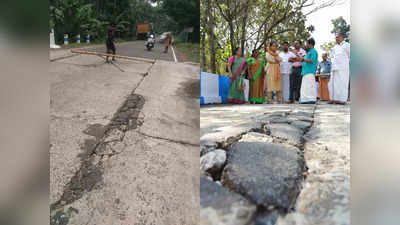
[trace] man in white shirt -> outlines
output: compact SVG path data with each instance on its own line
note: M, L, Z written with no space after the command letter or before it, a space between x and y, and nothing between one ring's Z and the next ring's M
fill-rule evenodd
M349 86L350 51L350 44L344 40L344 34L339 32L336 36L336 41L337 45L334 46L332 50L332 70L330 80L328 84L329 93L330 99L329 104L345 104L348 98Z
M289 99L288 103L292 103L295 101L299 101L300 97L300 91L302 79L301 73L302 71L302 62L300 61L300 57L304 57L306 56L306 52L305 50L301 48L302 43L300 40L296 40L298 41L295 41L295 48L292 52L295 56L296 57L291 57L288 61L292 63L292 71L290 75L290 90Z
M290 86L290 76L292 68L291 62L289 62L289 58L294 58L296 57L293 53L289 51L289 44L286 40L284 43L283 41L282 47L283 53L282 51L279 55L282 59L281 63L280 64L280 70L281 74L282 84L283 102L285 102L285 103L289 100Z

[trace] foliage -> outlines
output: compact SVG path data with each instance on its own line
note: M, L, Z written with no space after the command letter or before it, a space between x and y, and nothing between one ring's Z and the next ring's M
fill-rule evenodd
M345 34L346 41L349 41L350 35L350 24L347 24L347 23L342 16L341 16L337 18L332 20L331 21L334 27L331 33L335 34L341 32Z
M332 20L331 21L333 25L333 29L331 31L332 34L335 34L341 32L345 34L345 41L349 42L350 40L350 24L346 24L348 23L342 18L344 17L341 16L337 18ZM323 44L320 46L326 53L330 54L332 48L335 46L336 42L334 41L330 42L327 42Z
M50 29L55 28L56 42L62 42L64 33L69 34L70 38L74 37L75 35L80 34L82 38L89 33L94 41L102 41L106 38L108 26L112 23L116 24L117 29L116 38L131 39L136 35L136 25L142 23L150 23L152 26L152 31L158 35L166 31L171 31L178 34L183 28L190 25L195 27L195 4L200 0L163 0L165 1L157 0L50 0L49 13L50 17L49 22ZM182 12L190 12L191 16L183 17ZM183 5L171 5L175 2L179 2ZM197 18L197 24L199 24L198 17ZM199 13L197 6L197 15ZM182 13L174 15L178 12Z
M181 30L187 27L193 27L194 29L192 35L191 40L195 42L199 42L200 28L200 21L199 23L200 13L199 9L200 7L200 0L161 0L162 7L167 15L171 17L175 21L176 21L180 29Z

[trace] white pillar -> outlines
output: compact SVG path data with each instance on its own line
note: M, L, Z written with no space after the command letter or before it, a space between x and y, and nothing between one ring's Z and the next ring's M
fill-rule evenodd
M60 48L60 46L56 45L55 42L55 38L54 29L52 29L50 35L50 48Z
M78 44L82 42L80 40L80 35L79 33L76 37L76 39Z
M68 34L64 34L64 45L68 45Z

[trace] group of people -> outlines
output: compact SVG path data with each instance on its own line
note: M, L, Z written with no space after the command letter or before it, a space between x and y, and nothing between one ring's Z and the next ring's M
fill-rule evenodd
M291 103L298 102L301 104L312 104L316 103L318 96L316 73L321 73L329 77L328 90L329 88L329 104L345 104L348 98L349 84L349 74L350 44L344 40L344 34L339 32L336 36L336 44L332 50L332 62L328 62L326 53L323 56L323 61L318 64L318 53L315 48L315 41L312 37L306 41L305 49L303 50L301 41L296 41L294 45L294 49L289 50L289 42L282 42L282 51L278 53L277 48L277 44L274 40L270 42L265 57L261 57L258 50L253 50L251 57L248 60L242 57L242 49L238 48L235 49L235 54L228 59L228 71L230 76L231 84L228 95L228 102L238 104L242 104L246 103L244 92L246 88L245 78L245 74L248 74L249 84L249 102L257 104L272 103L275 91L277 103Z

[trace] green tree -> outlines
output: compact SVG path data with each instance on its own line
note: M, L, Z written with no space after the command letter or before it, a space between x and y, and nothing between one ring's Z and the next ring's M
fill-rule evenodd
M345 34L345 41L349 42L350 40L350 24L347 24L347 23L343 18L341 15L340 17L331 20L333 27L333 28L331 31L332 34L336 34L340 32ZM336 44L335 40L330 42L326 42L319 46L327 53L330 54L331 50Z
M335 34L340 32L345 34L345 37L346 41L349 41L350 35L350 24L348 24L342 16L341 16L337 18L332 20L331 21L334 27L331 32L331 33Z
M191 38L193 42L199 42L200 38L200 0L161 0L162 6L168 16L174 19L178 25L180 30L182 30L187 27L193 27L194 29Z

